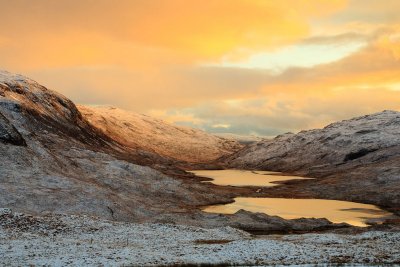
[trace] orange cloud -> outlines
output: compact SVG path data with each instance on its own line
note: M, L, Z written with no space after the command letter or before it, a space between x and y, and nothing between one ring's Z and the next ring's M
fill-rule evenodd
M137 58L141 64L145 64L144 60L147 56L153 65L158 63L151 53L155 53L162 62L166 60L171 64L180 63L183 57L192 61L212 59L236 50L241 52L262 49L268 49L293 42L308 35L309 29L308 19L341 9L345 2L341 0L329 1L308 0L298 1L223 0L219 1L181 0L161 0L133 1L123 0L116 2L108 0L90 1L65 1L39 0L34 3L22 0L10 1L2 0L0 4L2 12L2 22L0 26L0 37L11 39L11 44L0 52L9 64L18 68L33 68L62 66L74 64L78 66L96 64L106 65L119 64L136 66ZM15 60L6 55L18 56ZM172 53L174 58L167 54Z
M279 1L267 0L148 0L144 1L122 0L118 1L104 0L59 1L47 0L0 0L2 19L0 26L0 48L1 68L25 74L83 104L110 104L140 112L147 112L204 125L228 125L253 131L271 134L292 129L308 128L336 119L382 109L398 107L399 91L393 90L400 83L399 44L399 1L389 0L384 3L372 0L283 0ZM289 59L286 70L278 75L267 69L253 69L204 67L204 63L214 63L224 59L235 61L262 52L275 53L288 46L292 47L309 45L334 47L339 41L344 45L355 40L361 41L365 47L352 50L338 61L307 68L294 68L297 58Z
M331 122L356 116L388 109L400 110L400 61L397 54L400 43L397 28L393 27L392 31L385 31L370 42L368 46L353 54L338 61L309 68L292 68L278 75L271 75L268 70L225 68L210 68L200 71L192 83L201 86L206 80L209 85L219 84L209 90L222 91L223 95L215 94L209 101L200 103L190 108L176 108L164 113L164 118L187 124L187 121L181 121L173 114L179 114L182 119L184 116L196 118L200 126L210 131L225 131L246 134L256 133L267 135L274 135L282 132L321 127ZM215 129L211 126L219 124L232 125L229 129ZM225 85L222 81L228 81Z

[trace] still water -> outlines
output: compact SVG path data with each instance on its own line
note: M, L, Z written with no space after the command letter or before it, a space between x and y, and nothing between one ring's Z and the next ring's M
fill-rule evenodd
M260 186L269 187L279 185L271 182L290 180L295 179L311 179L309 178L294 176L284 176L277 172L265 171L258 171L236 170L197 170L191 172L198 176L205 177L214 179L211 182L214 184L220 185L243 186Z
M336 223L340 223L344 222L353 225L362 227L367 226L366 221L371 219L378 220L392 214L384 211L373 205L344 201L317 199L298 199L276 198L249 198L237 197L233 203L222 205L214 205L203 208L204 212L217 213L232 214L241 209L253 212L261 212L270 215L279 216L286 219L305 218L326 218L331 221ZM272 181L280 181L294 179L308 179L310 178L291 176L283 176L276 172L256 171L255 172L239 170L202 170L193 172L197 175L214 179L212 183L222 185L245 186L276 186Z

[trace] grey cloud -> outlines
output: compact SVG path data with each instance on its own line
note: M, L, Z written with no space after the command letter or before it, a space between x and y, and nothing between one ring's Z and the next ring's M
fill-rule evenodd
M303 39L303 40L299 42L299 44L306 45L326 45L342 43L347 43L365 41L371 38L371 36L358 33L354 32L347 32L349 33L344 33L336 35L314 36L309 38Z

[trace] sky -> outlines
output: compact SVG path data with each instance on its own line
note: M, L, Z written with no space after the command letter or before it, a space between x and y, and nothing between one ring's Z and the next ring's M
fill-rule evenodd
M400 1L396 0L211 0L44 0L0 0L1 19L0 28L0 69L23 74L81 104L92 105L108 105L161 118L173 123L200 128L210 132L268 136L314 128L319 128L335 121L389 109L400 110Z

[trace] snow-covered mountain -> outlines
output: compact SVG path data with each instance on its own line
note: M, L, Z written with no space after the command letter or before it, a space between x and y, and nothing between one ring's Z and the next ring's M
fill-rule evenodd
M230 164L240 167L269 168L278 169L286 171L294 171L307 168L324 168L330 166L340 165L354 161L362 163L379 159L382 150L389 149L400 145L400 112L394 111L385 111L378 113L355 118L331 124L322 129L303 131L296 134L290 133L280 135L273 139L268 139L252 144L236 154L232 155L228 158Z
M230 200L227 195L218 196L208 185L185 181L185 172L176 168L172 160L151 152L128 148L89 123L72 101L61 95L44 87L32 80L23 76L0 71L0 206L35 214L43 212L71 213L88 214L116 220L162 220L163 214L193 210L197 205ZM183 176L180 180L170 176Z
M123 145L133 149L139 149L182 161L194 163L203 163L212 161L222 156L229 155L243 147L234 139L219 137L197 129L173 125L162 120L154 118L144 115L126 111L113 107L101 107L83 106L79 105L78 109L89 122L93 126L99 129L105 134Z
M400 208L400 112L394 111L385 111L373 114L333 123L322 129L303 131L296 134L287 133L270 140L265 140L251 144L242 150L224 159L226 166L237 168L281 171L319 178L315 180L305 181L297 186L295 190L284 187L276 188L281 194L286 193L294 195L298 193L306 194L317 197L351 200L391 207L396 209Z

